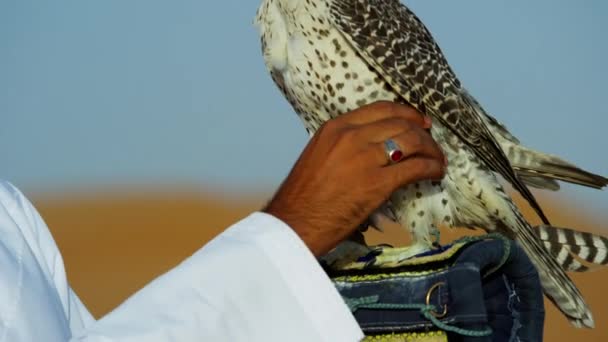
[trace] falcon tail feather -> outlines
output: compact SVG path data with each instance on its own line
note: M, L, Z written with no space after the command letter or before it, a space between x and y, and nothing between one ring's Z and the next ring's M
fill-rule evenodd
M512 167L523 182L528 185L537 188L555 191L559 190L560 186L557 180L598 189L608 186L608 178L598 175L582 169L571 163L564 160L557 156L545 153L531 149L522 145L518 139L510 133L506 127L495 118L485 111L478 101L465 89L462 89L462 94L473 106L487 124L511 163Z
M514 160L526 160L530 162L513 162L513 167L523 180L530 179L539 178L547 180L557 180L598 189L602 189L608 185L608 178L584 170L557 157L528 149L522 146L518 146L514 148L520 156ZM543 187L551 191L552 187Z
M555 179L544 178L544 176L536 176L538 175L532 176L524 175L518 171L519 178L527 185L538 189L542 189L552 191L557 191L560 189L560 185ZM516 171L517 173L517 168Z
M544 245L557 260L562 267L568 271L577 272L584 272L596 269L599 267L590 267L591 265L600 266L604 266L608 265L608 238L598 235L585 232L576 231L572 229L542 225L535 228L535 231ZM589 266L582 263L581 261L591 264Z
M533 229L519 213L517 216L517 231L515 235L516 239L530 258L538 271L544 292L547 296L575 327L582 328L580 327L592 328L595 326L592 314L582 295L568 275L548 249L546 249L543 243L536 234Z

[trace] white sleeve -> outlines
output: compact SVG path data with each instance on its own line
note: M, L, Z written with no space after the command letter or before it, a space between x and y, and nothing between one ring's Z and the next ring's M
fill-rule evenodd
M0 342L27 341L60 341L64 342L70 338L72 331L81 329L85 326L94 322L94 318L82 304L76 295L68 286L62 257L46 225L36 210L20 191L9 183L0 181L0 271L0 335Z
M59 253L38 253L35 257L39 264L54 265L52 275L44 277L50 279L46 294L58 297L49 301L50 309L41 308L40 300L29 300L6 311L21 311L11 318L8 332L18 337L21 330L36 330L37 335L49 341L60 341L66 328L74 341L322 341L359 341L363 336L356 322L330 281L307 248L295 233L281 221L267 214L255 213L231 227L178 266L151 282L110 313L97 321L92 320L89 313L67 284ZM42 220L34 220L37 231L47 231L26 242L31 250L50 245L56 247ZM29 289L39 291L39 285L22 280L19 289L22 298L27 297ZM42 266L33 267L29 262L17 268L32 268L31 272L40 271ZM26 340L22 339L3 339L2 323L0 325L0 342ZM35 314L46 322L32 322L31 317ZM54 313L67 315L62 319L48 316ZM5 224L0 211L0 226ZM11 217L17 216L13 205ZM26 219L21 225L32 225ZM64 310L56 309L59 302ZM23 196L12 188L19 198ZM4 316L0 311L0 324ZM33 216L38 217L32 206ZM63 323L66 327L55 327ZM20 229L27 232L32 228ZM46 330L39 327L51 327ZM1 235L0 242L5 242ZM5 306L0 303L0 310Z
M155 280L133 296L111 313L88 328L86 332L74 338L88 341L304 341L359 341L363 335L356 322L330 281L307 248L292 230L278 219L264 213L255 213L231 227L173 270Z

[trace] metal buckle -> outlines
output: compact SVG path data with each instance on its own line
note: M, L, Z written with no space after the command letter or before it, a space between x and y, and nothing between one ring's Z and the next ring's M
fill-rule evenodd
M444 286L447 284L444 282L439 282L435 284L428 290L428 291L426 295L426 305L430 307L431 296L433 292L437 289L442 286ZM443 304L443 312L441 313L435 312L437 311L433 311L429 312L435 317L438 318L442 318L446 316L447 314L447 304Z

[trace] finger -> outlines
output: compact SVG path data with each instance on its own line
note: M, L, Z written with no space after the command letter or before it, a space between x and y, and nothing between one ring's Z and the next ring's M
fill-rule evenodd
M374 143L380 143L385 141L390 138L403 134L412 130L422 130L419 124L410 119L399 116L383 119L355 127L353 133L356 140L363 142L367 144Z
M420 156L435 159L443 162L444 156L442 151L438 144L434 141L429 133L420 128L413 128L395 136L390 137L402 153L402 160L415 156ZM379 166L385 166L391 163L385 144L386 139L381 142L369 144L365 150L369 158L375 161L375 164Z
M426 125L429 126L430 122L424 119L423 115L410 106L386 101L381 101L366 105L361 107L351 112L345 114L335 119L343 121L348 124L355 125L364 125L373 122L393 117L401 117L412 121L423 127Z
M416 157L408 158L398 163L379 169L381 177L384 181L383 185L387 193L392 193L397 189L413 183L425 180L441 180L445 174L446 169L442 161L432 158L418 156Z

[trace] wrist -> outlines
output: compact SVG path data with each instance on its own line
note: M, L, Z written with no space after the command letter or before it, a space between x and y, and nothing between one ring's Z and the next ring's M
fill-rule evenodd
M325 254L335 247L340 241L331 241L336 239L330 235L333 235L325 230L323 224L313 224L305 215L282 208L278 208L271 204L261 211L263 212L272 215L283 222L293 230L315 256L319 257Z

